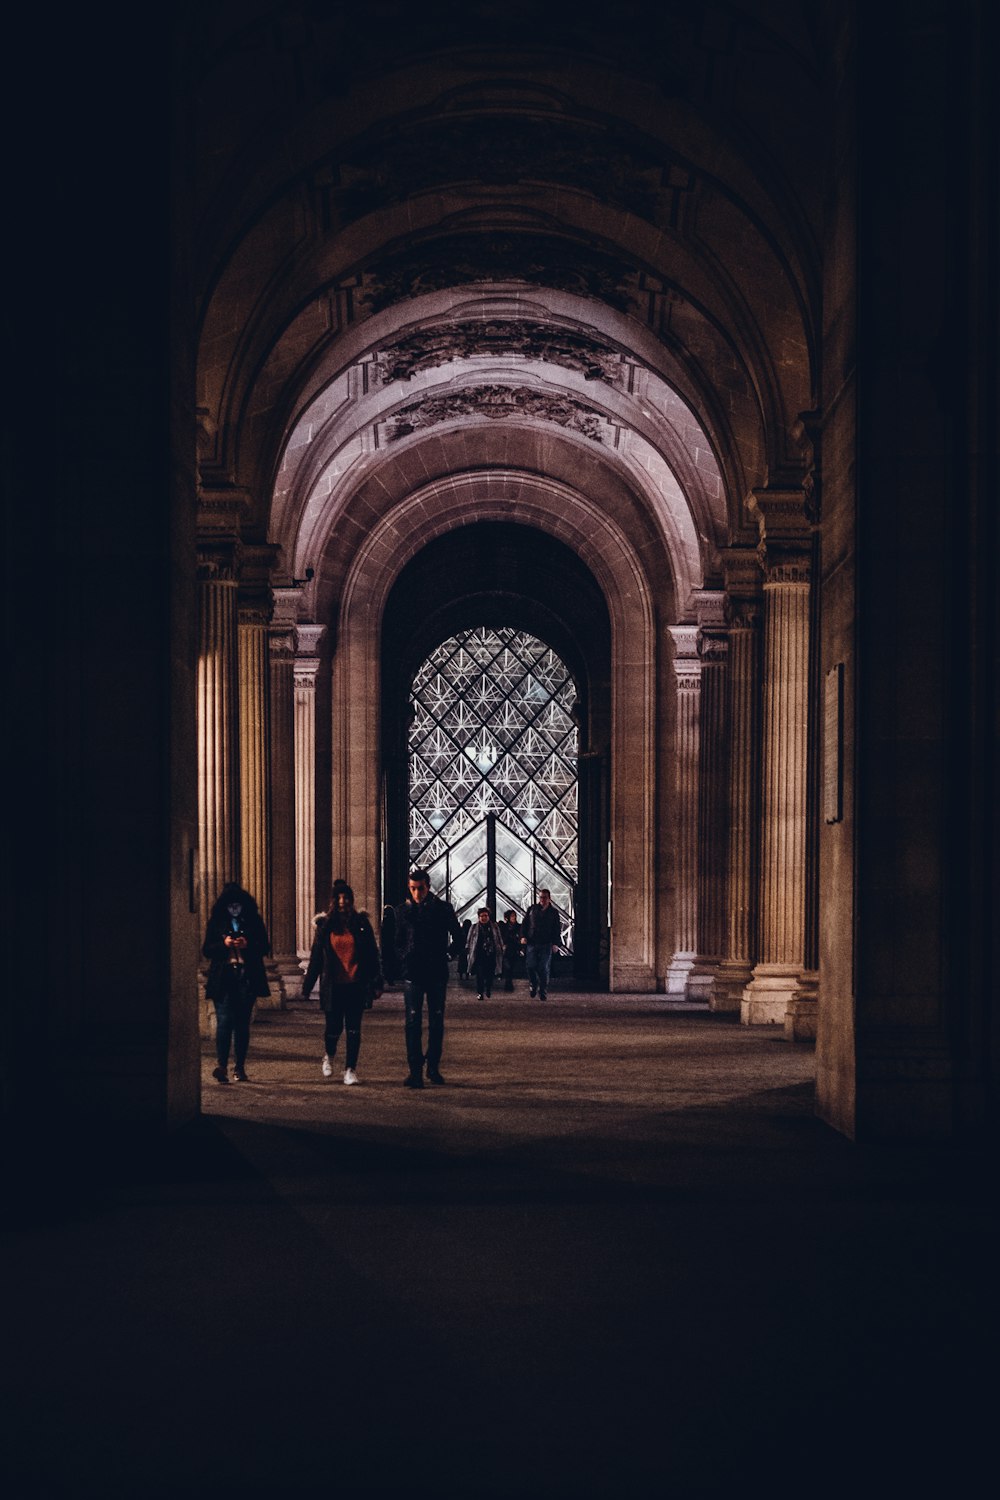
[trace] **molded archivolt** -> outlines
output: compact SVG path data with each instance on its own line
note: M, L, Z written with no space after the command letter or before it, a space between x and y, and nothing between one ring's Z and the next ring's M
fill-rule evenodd
M333 868L352 870L352 882L372 905L381 898L378 870L380 785L379 667L381 622L389 592L405 564L428 543L456 527L481 521L511 521L539 529L568 544L593 574L605 594L612 631L611 827L615 858L616 921L612 941L610 984L613 990L653 989L657 979L654 896L657 615L654 587L627 533L589 496L537 475L493 475L488 485L478 472L448 476L414 491L391 506L352 553L340 593L333 672L334 793Z
M448 53L393 70L391 87L360 89L308 106L282 141L282 159L234 162L229 189L206 196L204 233L219 246L218 276L205 287L199 398L209 439L204 471L211 483L237 483L254 495L259 518L278 463L278 447L293 432L317 374L323 383L347 365L339 347L358 325L410 307L435 289L468 296L518 275L538 297L582 293L578 324L601 334L610 316L631 330L619 345L630 350L640 335L657 350L638 362L667 380L700 419L724 476L732 526L746 526L741 500L749 489L802 462L795 429L799 414L814 407L815 203L808 202L809 178L785 180L773 153L755 155L750 133L726 137L691 104L667 98L644 77L586 59L534 55L531 76L497 75L491 64ZM782 99L801 101L798 134L807 128L808 69L786 47ZM761 66L775 61L765 47Z

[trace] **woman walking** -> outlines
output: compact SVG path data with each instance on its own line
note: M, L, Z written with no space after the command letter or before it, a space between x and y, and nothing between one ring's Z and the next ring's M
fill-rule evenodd
M264 965L270 946L266 928L254 898L235 882L229 882L223 888L210 913L202 953L210 962L206 993L216 1010L216 1047L217 1063L212 1076L221 1084L229 1084L228 1067L230 1048L234 1051L234 1081L248 1082L245 1066L249 1043L251 1017L257 998L270 993Z
M320 1005L325 1014L325 1052L322 1065L323 1077L332 1077L333 1062L341 1033L346 1029L345 1086L359 1082L356 1070L360 1049L363 1012L369 999L383 994L383 981L377 944L367 913L355 911L353 890L345 881L339 880L334 883L330 910L317 926L308 968L303 982L302 998L307 1000L318 977L320 982Z
M466 950L468 971L475 979L478 991L477 1000L482 1001L491 997L493 980L501 971L503 941L501 933L488 908L480 908L478 914L478 920L468 933Z

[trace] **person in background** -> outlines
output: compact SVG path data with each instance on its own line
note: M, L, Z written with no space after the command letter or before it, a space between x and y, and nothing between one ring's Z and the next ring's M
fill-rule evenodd
M546 1001L553 949L558 945L561 935L561 926L558 913L551 903L550 890L541 888L538 895L538 901L529 908L526 914L522 930L522 941L525 947L525 957L529 986L529 994L533 998L537 992L540 1001Z
M307 971L303 981L302 998L307 1000L318 977L320 982L320 1005L325 1015L325 1050L322 1066L323 1077L332 1077L334 1059L341 1034L346 1030L345 1085L358 1084L357 1067L361 1042L362 1016L369 999L383 994L383 980L377 944L367 913L355 911L353 890L343 879L334 883L329 911L317 927Z
M514 988L513 977L514 967L520 954L521 940L521 927L517 919L517 912L511 909L505 912L504 921L500 929L503 942L502 973L504 991L511 992Z
M228 882L223 888L210 913L202 952L210 963L206 992L216 1011L216 1064L212 1076L221 1084L229 1084L228 1067L230 1048L234 1054L234 1081L248 1082L246 1067L252 1012L257 999L270 993L263 961L271 950L267 931L254 898L236 882Z
M425 1062L428 1082L445 1084L440 1068L443 1045L445 999L448 977L449 956L458 957L462 941L462 931L452 905L431 893L429 873L423 869L414 869L408 879L409 899L396 909L396 949L404 989L406 1050L409 1071L403 1086L415 1089L423 1088L423 1070ZM422 1014L425 1000L428 1014L426 1056L422 1046Z
M494 978L501 973L503 951L503 939L500 929L493 919L489 908L479 908L477 924L471 925L467 935L466 946L468 972L475 978L478 992L477 1000L482 1001L491 997Z
M380 951L383 980L386 985L394 984L398 977L398 964L396 955L395 940L396 921L395 908L391 905L386 905L382 913L380 937Z
M470 919L466 919L461 922L462 938L457 959L457 978L467 978L469 971L467 949L469 934L473 925Z

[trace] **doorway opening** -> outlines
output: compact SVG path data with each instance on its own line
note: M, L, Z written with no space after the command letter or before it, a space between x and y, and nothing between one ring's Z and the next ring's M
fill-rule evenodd
M560 916L563 949L573 953L579 867L578 692L571 671L549 644L519 628L482 625L455 633L433 650L416 672L410 689L408 747L410 864L430 871L432 888L445 893L461 922L486 905L499 919L510 908L520 917L546 887Z

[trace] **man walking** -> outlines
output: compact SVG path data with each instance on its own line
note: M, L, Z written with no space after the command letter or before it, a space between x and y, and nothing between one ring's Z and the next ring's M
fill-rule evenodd
M561 926L558 913L551 903L550 891L543 887L538 894L538 901L529 908L522 927L526 966L530 996L534 998L537 992L540 1001L546 1001L553 947L558 945L561 935Z
M452 905L430 893L430 879L427 870L412 870L408 880L409 899L398 907L396 913L396 949L404 991L406 1048L409 1071L403 1086L422 1089L424 1061L428 1081L435 1084L445 1084L440 1068L443 1040L445 996L448 976L448 959L459 951L463 934ZM426 1058L422 1046L422 1012L425 998L428 1016Z

